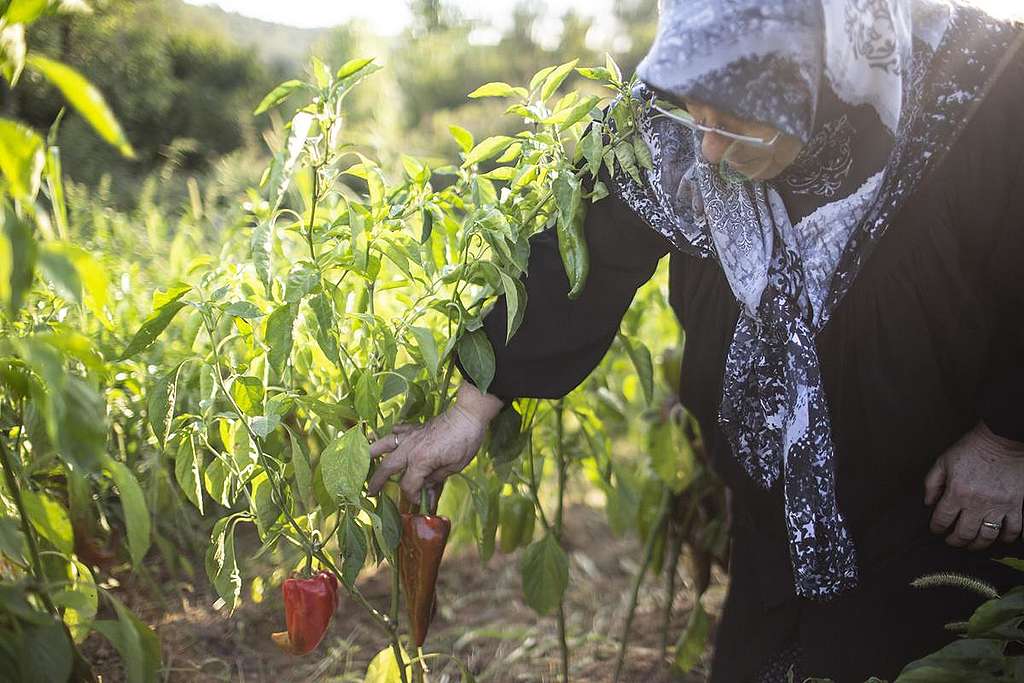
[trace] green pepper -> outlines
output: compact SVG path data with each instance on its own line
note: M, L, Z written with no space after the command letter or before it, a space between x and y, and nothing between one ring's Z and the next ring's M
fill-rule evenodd
M586 213L586 209L580 181L569 168L560 169L552 188L556 204L556 225L560 254L570 286L568 297L575 300L582 292L589 273L589 254L583 230Z
M517 494L501 499L499 528L500 532L499 547L502 553L510 553L521 547L528 545L532 540L535 524L535 510L532 500L528 497Z

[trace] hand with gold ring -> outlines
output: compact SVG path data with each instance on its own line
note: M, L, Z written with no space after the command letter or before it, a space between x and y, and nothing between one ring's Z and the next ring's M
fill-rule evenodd
M456 401L448 410L422 425L398 424L391 434L380 437L372 443L370 451L372 457L385 456L377 466L369 483L369 495L376 495L390 476L401 473L400 486L410 500L418 500L421 487L439 484L449 476L464 469L476 454L485 437L488 424L501 409L502 400L481 392L465 381L460 387Z
M935 504L931 522L931 532L946 535L948 544L980 551L998 540L1009 543L1020 541L1022 529L1022 507L1024 503L1024 444L1006 439L992 433L984 423L980 423L944 453L929 472L925 481L925 505Z

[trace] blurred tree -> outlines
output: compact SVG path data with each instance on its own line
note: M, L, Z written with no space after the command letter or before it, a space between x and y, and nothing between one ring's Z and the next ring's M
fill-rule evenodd
M264 66L252 51L239 48L219 37L182 27L171 29L165 0L108 0L96 4L93 14L76 18L73 24L59 16L39 21L38 28L30 37L32 48L59 58L84 73L104 92L138 154L137 161L124 160L97 140L74 115L69 115L62 127L60 143L73 179L93 185L107 172L113 176L114 197L121 204L130 204L139 180L166 162L167 149L188 150L175 161L190 171L206 169L213 160L242 146L252 107L281 75ZM45 129L56 119L61 100L39 79L27 82L16 105L21 116L36 128Z
M105 92L139 154L137 162L124 161L97 142L73 114L64 121L60 142L75 179L93 186L107 173L116 203L132 206L140 181L158 168L166 179L159 188L176 199L184 195L184 181L167 169L181 169L190 174L204 173L219 159L239 151L262 153L255 128L270 125L273 117L252 118L251 109L274 84L297 75L299 62L282 59L279 47L269 51L266 42L313 44L312 50L335 67L356 56L373 56L387 68L352 96L347 123L359 129L352 139L363 139L386 160L404 152L450 158L456 152L447 132L449 123L461 123L479 136L501 133L515 122L503 116L504 105L498 100L466 100L466 94L489 80L523 84L541 67L579 57L582 63L603 63L603 52L610 51L625 71L633 70L654 37L658 0L614 0L611 17L598 17L601 33L594 33L594 16L569 10L557 25L543 19L544 6L532 0L510 3L502 34L465 20L452 0L408 0L413 20L409 27L395 37L377 37L364 25L354 21L324 33L318 43L303 43L315 34L186 4L179 0L93 0L94 13L71 23L56 17L41 21L31 38L33 48L62 59L85 73ZM42 82L27 82L16 99L0 92L7 115L19 115L42 131L55 120L58 101Z
M414 21L414 30L421 32L432 33L437 32L445 27L441 0L410 0L410 8L412 12Z

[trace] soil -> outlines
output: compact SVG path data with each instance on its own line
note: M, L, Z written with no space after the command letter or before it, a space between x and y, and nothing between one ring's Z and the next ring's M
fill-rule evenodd
M283 616L278 589L269 589L260 604L247 599L233 615L218 609L199 560L195 581L146 582L126 576L117 593L160 635L163 653L162 681L272 683L307 681L362 682L370 659L387 643L366 612L344 598L326 639L314 653L301 658L289 657L272 645L270 633L283 629ZM522 602L517 555L497 554L482 566L475 549L468 546L446 556L439 583L439 605L425 651L453 654L466 663L479 682L560 681L560 654L555 617L539 617ZM636 538L614 538L600 511L581 505L568 509L565 519L571 567L566 608L571 680L597 683L612 680L633 578L639 565L640 551ZM652 683L706 681L708 652L693 672L672 674L669 666L674 643L685 627L695 597L681 564L669 633L669 652L661 652L661 629L665 598L664 577L649 577L641 589L622 681ZM124 681L119 661L108 642L93 634L84 647L105 683ZM359 582L363 594L377 607L385 611L390 590L387 571L374 574L367 570ZM454 683L462 678L456 665L438 656L427 679L431 683ZM723 576L716 574L703 603L713 616L718 613L725 588Z

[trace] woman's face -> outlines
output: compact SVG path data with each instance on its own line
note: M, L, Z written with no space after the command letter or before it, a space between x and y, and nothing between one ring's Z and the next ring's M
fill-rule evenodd
M731 139L718 133L704 132L701 154L707 162L715 164L724 163L737 173L750 180L765 181L776 177L792 164L802 149L802 144L798 138L781 133L770 125L739 118L705 104L686 98L684 102L688 111L699 123L740 135L775 141L772 145L765 147L757 146Z

